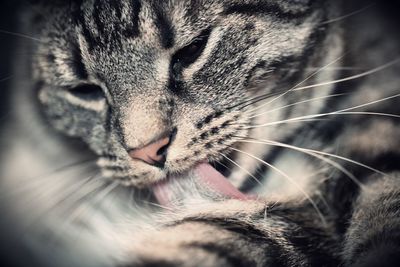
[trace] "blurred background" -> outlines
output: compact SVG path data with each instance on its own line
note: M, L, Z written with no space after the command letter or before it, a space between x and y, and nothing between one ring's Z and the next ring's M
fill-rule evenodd
M6 98L7 90L12 74L10 67L11 58L13 53L13 47L18 37L12 36L4 32L0 32L0 115L3 115L7 109L7 103ZM16 13L17 8L20 4L20 1L16 0L0 0L0 31L8 31L12 32L16 31L17 18ZM4 120L0 120L0 127L2 122Z

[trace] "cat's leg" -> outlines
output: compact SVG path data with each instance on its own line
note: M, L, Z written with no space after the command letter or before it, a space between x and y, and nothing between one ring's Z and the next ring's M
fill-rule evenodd
M244 266L248 267L255 266L285 266L290 267L299 266L338 266L340 257L338 242L331 227L322 224L321 219L310 203L285 203L270 205L256 201L236 201L232 200L213 204L205 210L197 210L192 214L186 214L182 218L166 224L160 229L148 232L134 238L135 242L131 248L132 254L131 261L121 266L186 266Z
M400 173L393 173L386 177L382 177L374 176L372 182L367 184L360 194L353 207L353 212L347 232L344 249L344 258L347 266L367 267L378 266L386 267L395 266L400 266L400 185L399 181L400 177Z

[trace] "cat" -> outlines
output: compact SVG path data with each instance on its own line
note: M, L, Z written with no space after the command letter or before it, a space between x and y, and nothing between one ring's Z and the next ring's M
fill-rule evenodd
M395 28L379 14L379 7L367 5L360 9L345 1L313 0L166 0L88 0L50 1L40 0L22 10L20 35L25 37L18 46L14 64L15 74L9 100L12 110L2 131L1 178L3 243L7 245L7 258L22 266L360 266L395 266L399 259L400 208L399 155L400 151L399 100L400 47Z

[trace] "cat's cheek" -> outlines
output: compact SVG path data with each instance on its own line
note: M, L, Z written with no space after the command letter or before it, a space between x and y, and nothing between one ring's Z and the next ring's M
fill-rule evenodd
M105 126L107 122L106 105L105 101L98 101L93 104L89 101L85 101L72 96L66 91L55 88L45 88L39 91L39 101L41 104L41 111L44 116L53 127L67 135L77 137L81 137L84 139L90 140L93 136L97 136L105 142L106 135Z
M39 99L41 103L41 111L48 123L52 125L56 130L67 133L71 132L72 124L73 126L73 121L72 117L68 116L68 109L62 103L62 101L53 94L50 93L43 89L39 94Z
M125 185L133 186L139 188L146 188L150 186L148 185L154 184L165 179L166 179L166 173L162 170L158 168L150 166L144 163L139 161L134 161L136 162L130 162L129 164L132 171L132 174L127 178L129 179L125 182L129 182Z

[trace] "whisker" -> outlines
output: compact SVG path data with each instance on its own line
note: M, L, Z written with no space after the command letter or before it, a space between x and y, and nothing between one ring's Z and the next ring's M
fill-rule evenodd
M301 87L294 88L287 90L282 90L278 92L271 93L271 92L255 97L252 99L246 99L246 100L225 109L228 110L233 109L239 107L240 111L241 110L249 106L259 102L270 98L274 96L278 96L277 97L262 105L250 110L245 111L245 113L250 113L262 107L271 103L282 96L278 95L286 95L289 91L293 92L308 89L314 88L326 85L334 84L356 79L370 75L388 68L396 64L400 61L400 57L396 59L378 67L369 70L356 75L350 76L344 78L331 81L324 82ZM325 66L326 68L332 62ZM322 71L323 69L318 70Z
M286 108L298 105L323 99L331 98L345 95L347 94L330 94L332 95L323 96L312 98L294 103L270 110L266 111L262 113L251 116L248 118L250 119L263 115L271 113L275 111L281 110Z
M128 205L131 210L135 210L134 211L139 209L135 196L135 189L131 188L129 198L129 203Z
M53 211L57 208L57 212L61 209L65 210L65 212L73 206L82 198L87 194L82 192L84 187L91 186L92 189L94 187L92 186L98 182L96 179L97 174L88 177L75 184L71 186L62 193L61 197L57 201L53 203L42 212L39 213L33 221L31 225L32 226L41 222L46 215ZM59 204L65 204L68 200L68 206L63 206ZM99 188L98 185L95 189Z
M293 91L298 91L316 87L334 84L341 83L343 82L352 80L367 76L378 72L388 68L400 62L400 58L398 58L394 60L387 63L383 65L364 72L351 76L346 77L341 79L334 80L311 85L300 87L293 89Z
M80 216L92 206L94 206L98 204L109 194L118 186L118 182L113 181L113 182L109 184L109 185L97 192L95 198L94 196L93 201L87 202L75 209L69 216L65 223L71 223L79 219ZM95 193L93 192L98 191L96 189L89 193Z
M391 177L390 175L372 167L357 161L350 159L346 157L326 152L320 151L315 150L307 148L295 147L292 146L293 150L294 148L313 153L338 159L345 161L364 168L379 174L386 177ZM286 144L273 141L265 141L268 142L275 143L276 145L283 146L290 148L291 146ZM362 185L359 181L355 181L358 179L354 180L358 185ZM263 141L254 141L257 142L265 142Z
M73 207L72 206L76 205L79 201L83 199L102 186L103 186L103 182L102 184L98 179L99 177L99 173L97 173L97 174L91 177L90 178L87 182L83 183L80 187L78 187L76 191L71 193L72 194L68 196L60 201L60 202L64 202L68 201L69 202L67 207L65 207L65 211Z
M0 79L0 82L4 82L9 80L13 78L13 75L9 76L8 76L4 78Z
M242 140L237 142L240 142L255 143L268 145L282 147L294 150L311 156L321 160L327 163L337 169L343 173L348 177L358 186L363 189L364 187L362 183L349 171L341 165L338 163L323 156L319 155L318 154L316 150L312 150L299 147L279 142L267 140L250 138L247 138L247 140ZM238 135L238 138L243 138L245 139L247 137L239 137Z
M273 122L260 125L254 125L246 127L241 128L247 130L252 129L253 129L265 127L278 125L283 124L300 123L309 122L322 121L327 120L322 118L309 119L305 119L301 118L297 119L298 118L293 118L293 120L290 119ZM247 124L237 123L231 123L228 125L245 125ZM252 124L248 124L246 125L250 125Z
M281 91L270 93L272 92L257 96L253 98L248 98L232 106L225 108L225 110L232 110L236 108L239 108L239 110L242 110L247 107L254 104L259 102L281 94L284 92L286 92L286 90L281 90Z
M143 201L141 195L142 191L136 191L136 189L132 188L131 187L130 201L129 206L131 209L131 210L135 212L135 216L136 216L142 220L146 221L150 221L151 219L151 217L149 213L145 212L138 212L144 208L141 206L139 206L139 202L146 204L149 204L144 202ZM137 192L139 196L135 197L135 193Z
M142 200L143 203L159 208L169 211L174 211L174 209L160 204L145 200Z
M295 180L289 176L284 172L271 164L253 155L241 150L232 147L231 149L240 153L242 153L264 164L270 168L284 177L298 189L306 198L314 208L320 218L322 222L326 227L327 223L322 213L315 202Z
M57 175L62 174L65 172L69 171L73 168L79 168L79 167L83 168L90 167L87 165L94 163L94 160L83 160L85 161L80 161L69 164L58 168L48 173L40 175L27 179L25 179L30 181L28 182L27 182L20 186L11 192L1 192L5 194L4 195L0 197L0 199L4 197L8 197L25 192L31 190L31 188L35 186L39 186L41 187L43 183L46 183L50 178L52 179L56 178L59 179L63 179L66 177L61 176L57 178L56 174Z
M400 95L400 94L396 94L391 96L373 101L368 102L363 104L357 105L353 107L343 109L331 112L315 114L302 116L284 120L264 124L256 125L247 128L250 128L248 129L263 127L268 126L285 123L288 122L306 119L312 119L316 118L329 116L334 115L338 115L345 114L352 110L368 106L385 101L395 98L399 97ZM364 112L365 115L372 115L387 116L399 118L399 115L373 112L372 112ZM357 112L357 114L362 114L359 112Z
M326 70L350 70L348 71L355 70L366 70L365 68L357 67L348 67L342 66L344 67L328 67L323 69ZM304 70L315 71L320 69L324 67L322 66L318 66L320 67L315 66L315 67L296 68L278 68L281 70L297 70L295 71Z
M25 34L14 32L4 30L0 29L0 33L6 34L18 37L24 38L30 40L36 41L39 42L43 43L45 42L39 39Z
M94 163L97 160L93 159L89 159L85 160L82 160L71 163L57 168L46 174L43 175L46 176L47 176L55 174L61 172L69 170L71 168L79 166L85 166L85 165ZM36 179L35 177L32 179ZM41 174L40 176L42 176ZM39 178L38 176L37 178Z
M275 98L274 98L268 102L261 105L250 110L246 111L246 113L248 112L252 112L272 103L278 99L284 96L290 92L294 91L296 88L312 78L319 73L330 66L336 63L343 58L346 54L340 56L331 62L314 72L309 75L303 80L295 85L291 88Z
M216 162L231 172L232 172L232 168L229 167L223 163L219 160L216 160ZM217 164L216 166L215 162L212 162L213 165L216 170L217 168ZM222 154L220 153L219 153L220 155Z
M350 17L358 14L363 12L368 9L376 5L376 3L372 3L364 7L352 12L341 16L330 20L324 21L326 22L321 22L320 25L322 25L329 24L334 22L341 21Z
M320 176L318 175L324 174L331 169L329 167L325 167L318 170L313 173L310 174L307 178L311 179L313 177ZM322 191L316 190L314 193L322 202L325 206L326 208L330 208L330 206L328 203L328 202L324 196L321 192ZM331 174L327 179L323 179L322 182L319 178L319 182L323 183L324 181L329 180L333 177L332 176Z
M247 173L252 179L260 185L262 185L262 184L254 175L244 168L237 163L233 160L231 159L227 156L221 153L219 153L219 154L233 164L239 168L243 171Z
M381 116L385 117L400 118L400 115L386 113L372 112L365 112L359 111L361 112L341 112L338 114L335 115L366 115Z

